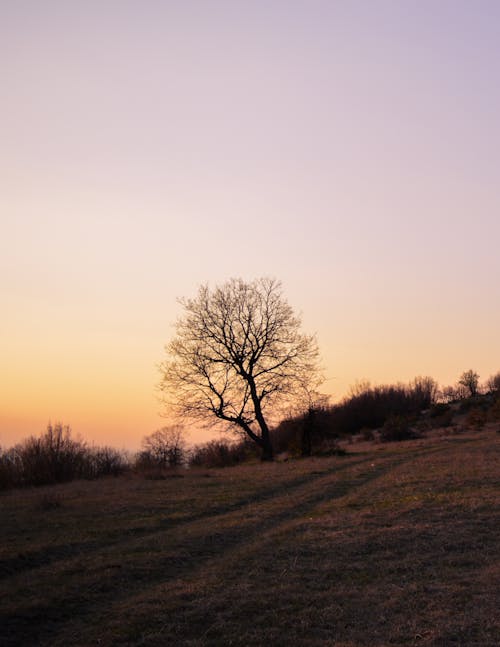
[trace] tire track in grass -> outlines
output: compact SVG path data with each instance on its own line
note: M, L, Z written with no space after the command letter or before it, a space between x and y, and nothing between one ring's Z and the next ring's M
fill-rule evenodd
M49 551L39 551L24 563L14 577L3 583L11 589L15 579L22 580L20 586L25 603L17 605L17 612L9 613L7 595L7 610L0 613L0 642L5 645L33 644L33 636L38 636L36 642L43 645L43 634L53 635L59 632L72 616L95 616L95 607L101 608L110 597L120 598L124 590L126 596L138 590L146 584L153 584L170 578L176 578L197 567L199 563L213 558L220 550L221 541L226 547L242 540L241 530L206 534L206 528L221 520L226 520L246 509L283 496L288 500L292 494L316 481L367 462L370 458L364 458L316 472L310 472L288 481L281 482L271 489L260 492L250 500L248 495L228 505L218 506L200 514L173 520L167 519L156 526L136 532L130 537L130 529L126 530L127 538L103 544L99 541L75 543L69 546L52 546ZM58 575L67 578L60 592L47 600L49 593L36 603L30 604L30 589L36 589L51 576L50 568L55 566L64 571ZM152 570L151 558L145 566L139 558L141 553L151 557L158 554L158 547L154 545L149 549L145 542L161 538L173 532L177 535L169 554L156 557ZM200 531L194 536L187 552L182 546L184 529L198 525ZM5 570L18 566L17 557L3 565ZM120 555L129 553L129 563L124 566L120 563ZM92 579L92 570L97 568L100 576ZM81 582L86 575L91 577L89 582ZM87 566L86 562L97 562L97 566Z
M25 607L17 618L4 615L2 624L7 640L4 645L21 645L35 633L39 633L39 644L56 644L57 635L66 636L71 627L79 624L84 636L86 622L89 618L104 623L109 614L122 607L124 602L142 594L144 587L153 587L188 577L192 578L207 564L224 566L229 556L242 548L257 549L264 534L273 534L286 524L303 518L308 511L326 501L337 500L374 480L382 477L393 469L420 456L438 450L434 448L403 454L377 455L378 466L365 472L355 472L375 459L371 456L315 473L313 471L261 493L248 502L248 495L228 506L221 506L209 512L195 515L169 525L167 520L140 535L107 545L92 552L92 557L100 560L98 567L102 577L90 577L88 582L83 584L79 575L65 587L62 599L56 594L50 602ZM62 565L69 569L81 566L82 555ZM127 553L128 561L117 565L117 551L122 554ZM354 476L342 479L346 471L355 471ZM23 631L23 624L29 618L28 631ZM165 554L164 543L169 545Z
M123 538L124 530L120 529L114 531L104 541L101 539L59 544L33 551L27 551L12 557L0 558L0 580L13 574L48 566L55 562L70 560L75 557L82 557L86 554L93 554L109 548L117 548L121 545L135 539L141 539L166 530L170 531L182 526L200 521L211 520L238 511L246 506L265 502L282 494L289 493L328 474L341 471L359 463L370 461L371 459L365 458L342 465L338 465L327 470L307 473L291 480L280 483L272 489L264 490L252 495L246 495L240 499L192 514L173 519L167 515L165 519L153 526L134 526L126 529L127 539Z

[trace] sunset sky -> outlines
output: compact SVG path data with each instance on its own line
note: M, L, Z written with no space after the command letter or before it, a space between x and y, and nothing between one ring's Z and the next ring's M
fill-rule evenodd
M136 449L142 438L164 424L156 396L158 366L180 311L176 298L195 294L200 283L271 276L280 279L290 304L302 315L305 332L317 332L326 378L324 389L336 402L357 379L377 383L406 381L418 375L431 375L442 384L454 383L462 371L473 367L484 380L500 368L500 2L480 0L391 1L275 0L98 0L13 0L0 3L0 216L1 356L0 447L43 431L48 421L62 420L89 441Z

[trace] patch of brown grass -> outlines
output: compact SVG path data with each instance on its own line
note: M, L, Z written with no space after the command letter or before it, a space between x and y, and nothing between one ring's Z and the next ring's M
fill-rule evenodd
M500 644L500 626L497 610L500 605L500 438L492 428L453 436L431 435L425 440L409 441L385 448L369 443L355 444L348 456L245 466L207 472L186 472L184 478L158 480L116 479L5 493L0 497L0 580L1 592L0 643L7 647L16 645L323 645L352 646L421 645L431 646L466 645L488 647Z

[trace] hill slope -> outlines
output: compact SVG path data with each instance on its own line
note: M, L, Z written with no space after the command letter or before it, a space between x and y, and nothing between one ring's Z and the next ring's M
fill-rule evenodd
M120 479L79 483L7 493L0 496L0 581L1 591L0 644L5 645L343 645L466 645L497 646L500 642L500 437L492 428L482 431L386 446L370 445L347 456L248 466L208 472L195 472L163 480Z

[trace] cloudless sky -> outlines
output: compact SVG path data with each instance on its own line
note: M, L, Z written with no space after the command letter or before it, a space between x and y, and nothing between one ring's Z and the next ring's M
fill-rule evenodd
M500 122L500 3L492 0L376 0L372 2L311 0L54 1L6 0L0 4L0 353L0 445L7 446L59 419L89 441L136 448L142 437L164 424L155 392L163 350L181 310L175 298L194 295L202 282L214 285L232 277L272 276L281 280L289 303L302 314L305 332L317 332L327 379L323 388L336 402L356 380L369 379L374 383L406 381L418 375L431 375L442 384L454 383L462 371L472 367L485 379L500 369Z

